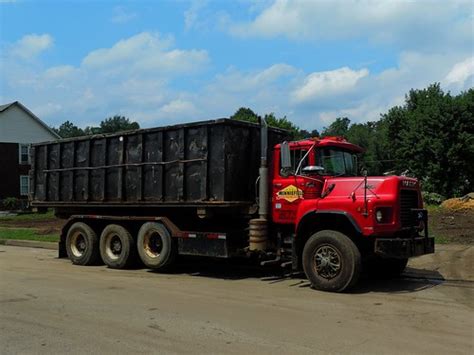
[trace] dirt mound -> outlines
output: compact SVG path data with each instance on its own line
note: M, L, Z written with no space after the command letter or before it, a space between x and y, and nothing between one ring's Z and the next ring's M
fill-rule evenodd
M460 198L452 198L444 201L441 205L441 207L448 210L457 211L474 211L474 193L470 193Z

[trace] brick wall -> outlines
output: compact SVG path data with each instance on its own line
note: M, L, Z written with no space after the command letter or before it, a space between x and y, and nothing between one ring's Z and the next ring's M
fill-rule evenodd
M27 164L19 164L19 145L16 143L0 143L0 201L7 197L15 197L19 199L26 199L29 197L20 195L20 175L28 175L31 166Z

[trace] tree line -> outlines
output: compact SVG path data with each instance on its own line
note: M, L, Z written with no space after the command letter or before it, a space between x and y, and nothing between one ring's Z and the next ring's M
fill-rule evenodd
M263 116L270 126L288 130L293 139L302 139L310 137L341 136L365 149L360 158L360 166L366 168L370 175L397 174L404 172L421 180L422 188L425 192L439 194L447 197L464 195L474 190L474 87L455 96L442 90L438 82L423 89L413 89L407 94L403 105L392 107L377 120L360 123L352 123L348 117L339 117L321 131L315 130L309 131L300 128L285 116L278 118L272 112ZM123 116L113 116L102 121L99 126L82 129L67 121L54 130L63 138L90 134L109 133L140 128L139 124ZM249 108L241 107L229 118L257 123L261 117Z
M412 90L407 94L403 105L392 107L377 120L363 123L352 123L348 117L338 117L320 133L316 129L311 132L301 129L285 117L277 118L272 113L264 116L270 126L288 129L291 133L293 139L300 139L310 137L341 136L365 149L361 155L359 165L367 169L370 175L399 174L403 172L408 175L418 177L421 181L423 191L448 197L461 196L474 190L474 92L473 88L454 96L442 90L438 82L420 90ZM260 117L248 108L240 108L231 118L253 122L257 122Z
M140 125L136 122L130 120L130 119L123 116L116 115L108 118L100 122L99 126L88 126L84 129L80 128L74 124L70 121L66 121L57 128L52 126L52 128L60 137L65 138L69 138L88 135L111 133L114 133L123 131L139 129Z

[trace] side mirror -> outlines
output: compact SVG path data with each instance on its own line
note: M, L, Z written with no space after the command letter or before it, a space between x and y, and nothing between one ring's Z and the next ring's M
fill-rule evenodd
M280 156L281 160L280 167L281 165L280 175L284 177L287 177L293 175L291 162L290 149L288 143L289 142L284 141L286 142L281 143L280 150Z
M318 174L324 171L325 170L324 167L320 166L307 166L302 169L302 173L309 174Z
M280 153L281 157L281 169L283 170L287 170L292 167L291 163L290 150L288 143L288 142L284 141L286 142L281 143Z

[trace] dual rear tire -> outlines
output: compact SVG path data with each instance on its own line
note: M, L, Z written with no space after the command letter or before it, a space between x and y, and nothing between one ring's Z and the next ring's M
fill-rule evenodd
M93 229L85 223L81 222L75 222L69 229L66 238L66 248L67 254L72 263L78 265L91 265L96 264L100 261L99 242L99 238Z
M116 269L128 268L135 263L136 257L136 246L133 238L129 231L122 226L115 224L110 224L106 226L101 234L100 241L100 254L104 262L108 267Z
M154 269L163 270L173 263L177 253L176 246L168 230L163 224L154 222L148 222L143 224L138 233L137 244L138 253L143 263L148 267Z
M99 238L94 230L87 224L83 222L76 222L69 228L66 239L66 248L67 254L72 263L78 265L89 265L98 264L101 259L108 267L116 269L128 268L134 264L138 254L143 263L148 267L154 269L162 270L170 266L175 259L177 253L177 249L174 241L166 227L162 223L148 222L142 225L138 233L136 241L125 227L115 224L110 224L105 227Z

